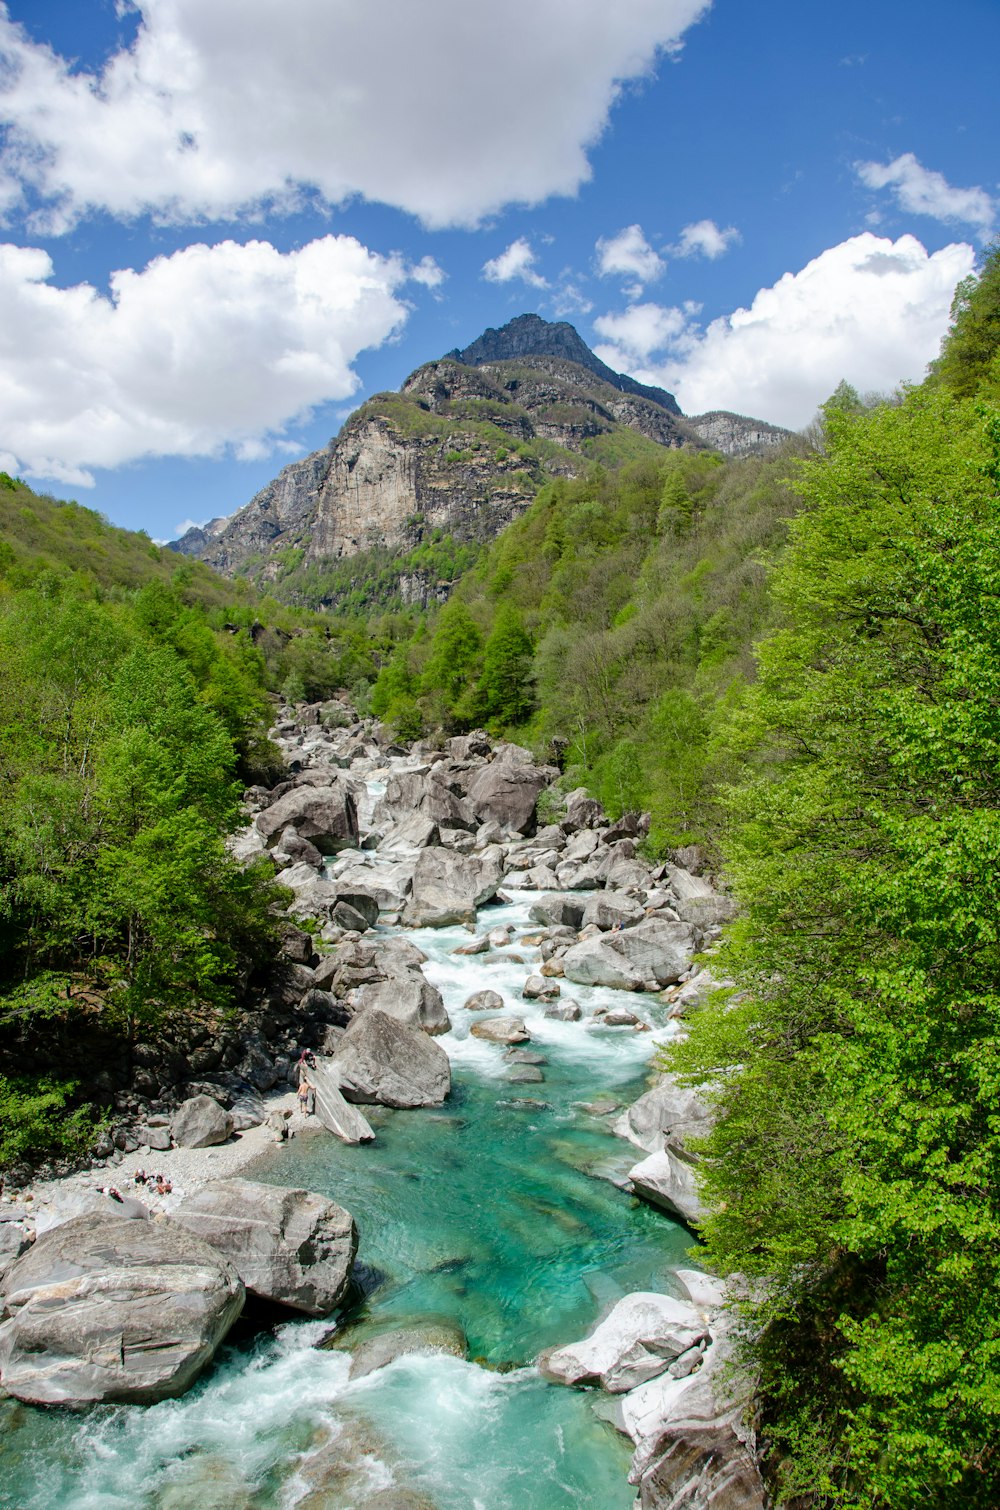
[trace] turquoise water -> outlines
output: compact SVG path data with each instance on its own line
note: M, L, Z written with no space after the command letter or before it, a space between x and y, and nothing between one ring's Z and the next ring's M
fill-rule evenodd
M352 1340L393 1325L446 1316L464 1329L470 1358L406 1357L360 1381L347 1381L348 1354L315 1346L330 1329L328 1323L290 1322L243 1345L223 1349L210 1373L184 1399L144 1409L101 1409L80 1417L0 1405L0 1506L29 1510L361 1510L368 1501L451 1510L629 1510L634 1496L626 1481L630 1446L592 1411L595 1395L546 1385L531 1364L540 1349L579 1337L629 1289L671 1289L670 1268L687 1262L690 1235L620 1191L600 1173L632 1162L628 1149L578 1103L599 1098L627 1102L642 1090L653 1035L548 1020L519 994L534 955L525 946L462 959L450 951L469 936L459 928L407 934L429 954L426 973L441 989L455 1026L442 1042L453 1059L453 1096L440 1110L395 1113L373 1109L376 1143L352 1149L323 1134L301 1137L267 1155L252 1177L324 1191L354 1214L361 1236L360 1299L348 1317ZM463 999L486 985L499 991L532 1032L531 1049L545 1055L543 1084L512 1085L503 1048L470 1037ZM511 922L524 933L530 896L483 912L483 925ZM584 1007L620 994L569 987Z

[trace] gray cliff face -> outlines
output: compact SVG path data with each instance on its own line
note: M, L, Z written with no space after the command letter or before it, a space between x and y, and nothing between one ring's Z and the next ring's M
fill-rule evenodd
M779 426L726 411L711 411L699 416L686 418L686 425L697 434L707 446L727 456L736 457L764 454L781 446L793 433Z

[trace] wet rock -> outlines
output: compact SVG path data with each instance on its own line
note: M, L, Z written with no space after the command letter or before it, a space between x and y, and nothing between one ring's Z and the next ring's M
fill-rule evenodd
M1 1295L9 1318L0 1327L0 1374L5 1389L20 1400L37 1404L76 1406L100 1402L150 1403L182 1393L207 1364L243 1307L244 1288L231 1264L201 1239L171 1222L134 1221L97 1213L77 1217L46 1232L5 1274Z
M627 1295L585 1340L540 1355L539 1367L544 1376L556 1383L571 1384L598 1383L611 1393L623 1393L663 1373L674 1359L707 1336L706 1322L690 1304L651 1291Z
M502 1010L504 1003L502 996L493 990L485 989L474 993L467 998L463 1005L465 1010L474 1011L497 1011Z
M548 1001L558 998L561 993L561 989L556 980L546 978L538 974L533 974L527 978L522 988L522 996L527 1000L539 1000Z
M469 1030L473 1036L491 1042L503 1044L513 1044L530 1040L530 1036L522 1019L511 1016L505 1016L476 1021Z
M446 1099L451 1087L450 1065L447 1054L424 1033L407 1026L377 1009L371 1009L354 1017L332 1057L342 1093L351 1102L376 1103L394 1107L437 1106Z
M350 1214L320 1194L239 1179L212 1181L177 1205L171 1219L206 1241L233 1265L248 1292L314 1316L327 1315L346 1294L357 1249L357 1229Z
M489 938L483 935L463 945L458 946L451 951L455 956L473 956L489 952L491 946ZM508 941L505 936L504 943Z
M350 1379L362 1378L404 1356L421 1355L446 1355L464 1359L467 1355L467 1344L464 1332L455 1324L443 1318L388 1330L374 1336L364 1335L356 1340L353 1329L339 1335L331 1346L351 1352Z
M606 1026L637 1026L641 1023L641 1019L633 1013L625 1009L617 1008L606 1012L603 1017L603 1021Z
M201 1148L225 1142L233 1131L232 1118L217 1102L207 1095L197 1095L183 1102L171 1120L171 1132L178 1147Z
M547 1018L564 1021L579 1021L582 1015L582 1010L579 1004L575 999L567 997L545 1006L543 1015Z
M542 1083L545 1079L544 1073L537 1066L529 1065L523 1065L516 1068L507 1076L509 1083L514 1084Z

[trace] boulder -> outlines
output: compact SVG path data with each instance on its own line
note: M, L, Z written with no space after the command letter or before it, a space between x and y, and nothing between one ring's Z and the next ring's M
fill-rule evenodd
M314 1065L308 1072L309 1079L313 1086L315 1113L325 1128L346 1143L355 1144L374 1140L375 1135L368 1121L357 1108L346 1101L340 1089L338 1072L332 1064L323 1058L317 1058Z
M511 1016L503 1016L476 1021L469 1030L473 1036L491 1042L503 1044L513 1044L530 1040L530 1036L522 1019Z
M541 1355L538 1366L545 1377L554 1382L573 1385L598 1383L612 1393L624 1393L665 1372L673 1360L708 1336L706 1322L691 1304L651 1291L626 1295L588 1338Z
M616 892L607 890L596 893L588 899L583 912L582 926L595 925L603 931L629 927L642 921L645 915L643 906L632 898Z
M463 1005L465 1010L474 1011L499 1011L503 1009L504 1003L502 996L498 993L488 988L474 993L467 998Z
M691 1227L697 1227L705 1218L708 1212L700 1196L695 1168L692 1164L668 1148L651 1154L629 1170L628 1177L637 1196L662 1209Z
M563 826L569 832L580 829L594 828L607 821L601 804L587 795L585 788L579 788L566 795L566 817Z
M379 842L377 847L380 854L408 854L425 847L436 846L439 842L439 832L438 825L423 813L414 812L396 822L392 826Z
M368 888L340 881L334 883L337 900L332 914L335 920L338 908L342 905L349 906L354 913L362 918L365 926L373 928L378 924L380 905L378 897Z
M676 1151L682 1151L692 1138L703 1137L711 1130L714 1118L712 1107L707 1104L701 1091L680 1085L677 1075L663 1074L658 1084L639 1098L623 1113L614 1126L614 1132L649 1153L661 1151L669 1146Z
M573 896L558 893L545 895L533 904L528 912L531 919L548 927L556 927L567 926L575 931L582 927L585 905L581 899Z
M232 1116L208 1095L196 1095L184 1101L171 1118L171 1132L177 1147L200 1148L225 1142L233 1132Z
M546 784L546 777L532 766L499 758L481 769L468 787L468 800L479 822L492 821L511 831L527 834L534 830L536 804L539 793Z
M353 794L345 780L326 786L303 785L287 792L255 819L257 830L271 847L286 827L292 824L300 837L309 841L324 855L333 854L344 848L357 846L359 837L357 809Z
M526 980L522 988L522 995L525 1000L538 1000L549 1001L558 998L561 993L561 989L557 981L539 974L532 974Z
M602 935L587 939L569 949L562 958L565 978L578 984L603 986L627 990L642 990L646 979L623 955L616 947L618 935Z
M359 986L347 994L346 1002L356 1014L374 1009L385 1013L408 1025L435 1036L450 1031L451 1023L440 992L426 980L418 970L382 981Z
M495 894L502 879L502 867L497 854L463 855L438 847L421 850L414 867L411 892L403 911L402 921L405 925L415 927L437 927L475 920L476 908Z
M170 1221L148 1222L94 1213L73 1218L44 1234L4 1275L1 1298L8 1317L0 1327L0 1378L8 1393L28 1403L75 1407L100 1402L151 1403L181 1394L204 1368L242 1309L245 1290L232 1264L199 1237Z
M240 1179L212 1181L179 1203L171 1218L209 1244L232 1264L248 1292L314 1316L327 1315L346 1294L357 1249L357 1232L352 1216L322 1195L302 1189L292 1189Z
M564 998L560 1001L551 1003L545 1007L543 1015L547 1018L564 1021L578 1021L583 1015L579 1004L574 998Z
M425 1034L376 1009L372 1009L355 1016L340 1040L333 1056L333 1063L343 1094L348 1101L381 1104L397 1108L440 1105L446 1098L451 1088L450 1065L447 1054Z

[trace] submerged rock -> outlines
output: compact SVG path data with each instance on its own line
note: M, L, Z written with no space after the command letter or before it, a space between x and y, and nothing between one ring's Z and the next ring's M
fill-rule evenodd
M213 1181L180 1203L172 1218L223 1254L234 1266L248 1292L317 1317L328 1314L346 1294L357 1249L357 1229L350 1214L324 1196L304 1189L292 1189L240 1179Z
M150 1403L181 1394L204 1368L244 1306L244 1288L235 1269L224 1256L193 1233L172 1223L122 1219L101 1213L76 1217L42 1235L5 1275L1 1294L8 1317L0 1327L0 1380L8 1393L28 1403L73 1406L102 1402Z
M390 1329L371 1336L368 1328L352 1328L336 1337L331 1345L334 1349L350 1351L351 1355L350 1379L362 1378L390 1364L400 1357L414 1355L448 1355L463 1359L467 1357L467 1341L460 1327L446 1318L441 1318Z

